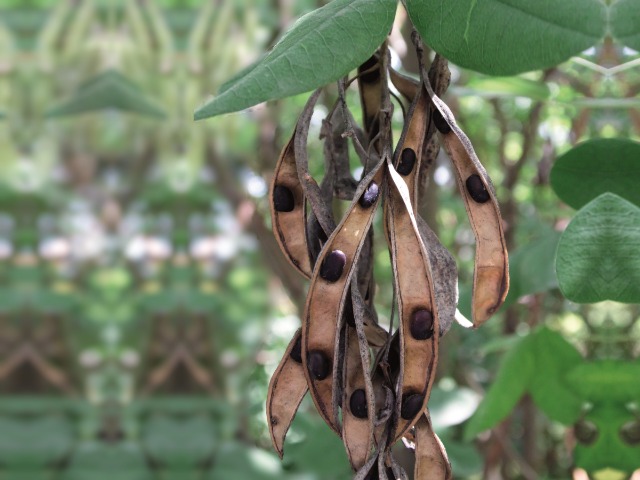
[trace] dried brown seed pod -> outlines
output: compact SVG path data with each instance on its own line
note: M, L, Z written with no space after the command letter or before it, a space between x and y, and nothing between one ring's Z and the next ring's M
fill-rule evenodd
M433 430L427 412L418 421L415 426L415 451L416 459L414 477L416 479L427 479L450 480L452 477L451 467L444 446Z
M382 158L372 171L362 180L349 210L341 222L327 241L319 257L313 274L303 317L302 334L302 350L303 362L307 363L305 372L313 400L319 412L327 423L339 435L341 431L338 422L338 413L333 405L334 390L338 381L337 374L339 363L336 353L338 349L339 332L342 325L342 317L346 295L354 269L354 265L358 258L375 213L379 200L372 207L364 208L360 205L359 200L368 185L373 181L380 185L385 177ZM333 370L333 375L323 378L318 378L309 372L309 366L306 354L311 351L321 352L329 357ZM323 275L329 271L323 268L326 258L331 259L331 267L335 263L341 265L340 275ZM332 268L331 273L338 271Z
M272 229L275 237L285 257L305 278L311 278L311 265L305 231L305 210L303 189L298 178L294 153L292 138L283 149L277 163L272 181L269 195L271 206Z
M290 342L281 361L273 375L270 381L266 407L269 429L273 445L278 454L282 459L284 442L287 432L302 400L308 389L301 360L296 358L296 344L299 348L301 336L300 328Z
M503 303L507 295L509 283L508 264L508 257L501 216L493 187L487 174L477 157L469 140L455 122L454 116L444 102L435 95L428 81L423 82L428 92L434 107L440 114L451 131L442 135L444 144L453 162L458 185L464 200L468 215L476 240L476 249L472 306L473 325L478 326L485 322ZM469 178L472 189L466 188Z
M415 324L417 311L421 323L428 311L432 320L431 328L435 331L439 331L439 321L429 257L418 227L408 187L402 178L389 163L389 180L388 199L385 205L385 220L389 233L389 239L400 323L399 331L400 353L399 393L396 402L400 415L394 435L394 441L398 440L418 419L426 405L434 379L438 355L438 345L439 335L433 335L429 338L417 338L411 335L412 325Z

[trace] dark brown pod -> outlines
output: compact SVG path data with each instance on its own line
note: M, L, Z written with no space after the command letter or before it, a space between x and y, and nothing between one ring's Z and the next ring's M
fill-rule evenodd
M401 417L406 420L410 420L416 416L422 407L424 400L424 395L417 393L411 393L403 396L401 408Z
M320 277L329 282L335 282L341 277L346 263L346 255L340 250L334 250L325 258L321 266Z
M371 207L377 200L379 196L379 187L376 182L371 182L367 188L364 192L359 201L360 206L365 209Z
M490 200L490 196L482 180L479 175L473 174L467 178L465 183L467 190L474 201L478 203L485 203Z
M441 113L437 108L433 108L433 120L434 124L440 133L444 134L448 134L452 130L450 126L444 118Z
M290 212L294 210L295 204L293 192L288 188L284 186L280 185L275 185L273 192L273 202L275 210L279 212Z
M413 312L410 324L410 332L413 338L420 340L426 340L432 337L434 332L434 321L432 312L426 309L421 309Z
M319 380L323 380L328 377L331 372L331 367L330 362L328 358L323 352L317 351L309 351L307 361L309 371L315 379Z
M357 418L364 419L368 417L367 410L367 401L366 394L364 389L356 389L352 394L350 398L349 405L352 414Z
M300 364L302 363L301 346L301 336L298 336L294 345L290 353L291 358L296 362Z
M400 160L397 168L397 172L404 176L408 175L413 169L416 162L416 154L414 150L410 148L406 148L401 151Z

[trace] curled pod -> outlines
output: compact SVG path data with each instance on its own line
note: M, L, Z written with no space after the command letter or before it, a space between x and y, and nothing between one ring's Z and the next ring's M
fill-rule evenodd
M390 67L389 76L392 83L402 96L410 102L413 102L419 92L420 92L421 86L419 81L411 77L402 74Z
M451 466L448 459L444 446L433 430L427 412L418 421L415 426L415 454L416 458L414 478L419 479L448 480L452 478Z
M355 198L343 219L326 242L319 256L314 269L302 319L302 355L305 373L311 394L318 411L328 425L340 435L341 431L338 420L337 410L333 404L334 392L338 379L338 370L339 333L342 327L342 318L346 296L355 265L372 222L379 200L365 208L360 203L360 199L371 182L381 185L384 178L383 158L381 159L371 172L364 178L356 191Z
M273 445L278 454L282 458L285 437L302 400L308 389L302 365L301 338L300 328L293 337L286 350L284 355L270 381L266 406L267 420Z
M428 82L423 82L428 92L434 107L434 121L441 134L446 149L453 163L457 182L463 198L476 241L476 248L472 305L472 314L473 322L476 327L485 322L503 303L508 292L509 283L508 264L508 256L501 217L493 186L484 168L478 159L469 140L456 123L453 115L445 103L436 96Z
M293 145L293 137L284 147L277 162L269 194L271 209L272 228L275 237L285 257L306 279L311 277L311 264L306 236L306 210L303 189L298 178Z
M397 425L393 438L395 443L417 421L425 410L435 376L438 353L439 323L435 291L429 257L414 215L408 187L390 163L388 200L385 204L385 221L388 229L399 319L399 335L400 365L398 377L398 392L396 400Z

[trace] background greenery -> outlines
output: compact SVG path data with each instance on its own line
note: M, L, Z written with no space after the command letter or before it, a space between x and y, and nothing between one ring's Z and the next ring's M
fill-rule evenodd
M193 111L228 78L266 52L297 17L325 2L274 0L211 1L197 0L1 0L0 25L0 479L346 479L351 475L339 441L321 422L309 402L304 404L289 434L283 463L271 452L263 408L268 380L296 326L306 288L282 258L270 231L266 195L270 173L306 99L303 94L204 122L193 123ZM455 326L442 342L439 378L430 403L434 426L448 448L456 478L569 478L575 463L592 472L608 467L630 472L640 464L637 444L620 443L618 429L637 417L640 398L637 387L640 328L636 274L638 229L637 158L638 140L640 134L638 53L608 40L555 67L509 77L488 76L452 65L452 85L446 98L495 182L507 228L512 284L506 307L481 330L469 331ZM445 155L440 156L422 212L460 263L461 311L468 313L474 240ZM391 273L382 235L377 235L378 308L384 322L391 310ZM416 72L404 11L400 8L390 43L407 72ZM312 166L321 177L320 114L312 125ZM582 421L600 427L597 442L576 443ZM585 241L583 217L600 218L597 235ZM322 98L322 113L338 93L332 85ZM585 290L585 278L596 279L605 268L604 281ZM578 264L586 269L578 275L562 275ZM357 112L357 93L350 91L350 103ZM580 261L593 257L607 259L605 264ZM600 478L625 478L609 472Z

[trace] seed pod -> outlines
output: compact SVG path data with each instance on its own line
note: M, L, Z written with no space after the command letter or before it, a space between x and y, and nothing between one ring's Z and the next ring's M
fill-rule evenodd
M290 342L284 355L270 381L266 409L269 428L273 445L279 456L283 458L283 447L286 434L301 402L308 389L306 380L304 375L302 363L295 358L295 350L301 339L301 333L299 329Z
M285 257L305 278L311 278L311 264L308 251L305 230L305 210L303 189L299 181L296 166L292 138L283 149L277 162L269 194L271 209L272 227L274 235Z
M379 202L366 209L361 207L358 200L372 180L381 185L384 178L383 160L381 159L375 167L362 181L356 192L355 198L348 212L325 244L314 269L303 316L302 329L302 354L305 365L305 373L314 402L320 414L331 428L337 433L341 432L337 418L338 411L333 407L334 391L339 380L337 373L338 366L337 357L339 337L338 333L342 327L342 316L346 295L353 272L353 267L358 258ZM310 373L307 355L310 351L321 352L329 357L334 374L322 379ZM324 268L325 261L329 261L332 269ZM340 269L332 268L337 264L341 265Z
M408 76L401 74L393 68L389 68L389 76L391 81L395 87L409 102L413 101L420 90L420 82Z
M503 303L508 292L509 281L508 266L508 257L500 213L493 187L485 170L478 159L468 138L456 124L453 115L445 103L436 96L428 82L424 82L434 106L440 113L452 131L442 135L445 146L453 162L458 185L465 202L468 215L476 240L476 249L472 306L473 324L478 326L485 322ZM467 189L467 182L470 178L471 189ZM490 197L485 200L486 194Z
M376 53L358 68L358 83L363 114L363 124L366 136L369 141L375 137L379 131L380 127L379 113L381 106L381 98L382 80L380 68L381 68L379 56Z
M419 90L410 107L405 123L402 134L394 155L394 165L409 189L414 215L417 213L417 208L418 190L419 186L418 181L424 146L426 131L429 125L429 99L427 95L423 90Z
M415 452L416 458L414 478L419 479L448 480L452 479L451 467L447 457L446 451L443 445L433 430L427 412L418 421L415 426Z
M433 331L439 331L439 321L433 281L428 253L422 240L413 211L408 188L401 176L389 164L389 181L388 199L385 205L385 220L389 233L389 238L400 323L399 330L400 357L399 394L396 400L396 412L400 413L394 437L394 441L400 438L419 418L426 405L435 375L438 352L438 334L425 339L421 334L418 339L411 334L416 331L416 312L420 312L420 322L425 324L426 311L431 314Z

